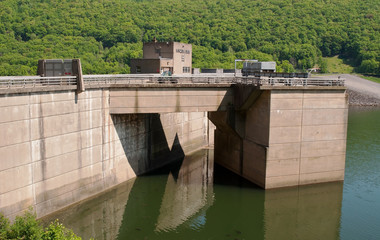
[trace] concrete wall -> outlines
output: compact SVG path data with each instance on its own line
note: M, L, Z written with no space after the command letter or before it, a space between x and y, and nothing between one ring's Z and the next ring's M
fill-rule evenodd
M177 157L206 145L208 138L208 121L206 112L186 113L111 115L109 104L109 89L88 90L78 95L71 91L0 95L0 171L0 210L12 219L30 206L34 207L40 217L96 194L145 172L161 166Z
M172 87L130 88L112 89L110 93L110 110L112 114L143 113L154 113L158 112L162 113L177 112L195 112L216 111L218 110L225 111L229 105L232 105L234 100L234 95L232 89L228 87L217 87L213 88L207 87L187 87L181 86L181 88Z
M334 181L342 181L344 177L348 106L347 97L344 89L329 90L313 89L286 89L276 90L264 90L259 96L255 90L251 92L257 99L248 109L236 112L216 113L209 114L211 119L217 127L215 134L215 161L225 167L266 189ZM237 89L238 93L242 89Z
M269 146L267 156L266 188L285 186L301 185L319 182L323 182L343 180L344 178L346 143L348 108L348 101L344 90L339 90L283 91L278 90L271 92L270 125Z
M142 73L140 74L147 73L154 73L158 74L160 73L161 63L161 59L132 59L131 58L130 69L131 74L135 74ZM138 69L139 67L139 71Z
M191 71L188 72L191 73L192 65L192 46L191 44L187 44L176 42L174 42L174 46L173 53L174 51L173 58L174 66L173 70L173 74L182 74L183 72L183 67L189 67L187 68Z
M143 58L146 59L159 59L160 57L165 58L173 58L173 55L175 51L174 48L174 42L156 42L152 41L154 42L147 42L143 44Z
M271 93L268 91L264 91L252 107L248 109L246 113L245 130L245 136L243 140L243 163L242 176L251 181L263 187L266 187L267 156L267 150L269 143L270 121L271 117L270 104Z

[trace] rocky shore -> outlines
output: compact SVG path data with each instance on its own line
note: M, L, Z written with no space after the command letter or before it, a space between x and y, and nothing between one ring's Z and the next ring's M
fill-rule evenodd
M365 93L363 93L350 89L348 89L347 92L348 92L349 100L349 105L352 106L380 106L380 99L376 98L373 97Z

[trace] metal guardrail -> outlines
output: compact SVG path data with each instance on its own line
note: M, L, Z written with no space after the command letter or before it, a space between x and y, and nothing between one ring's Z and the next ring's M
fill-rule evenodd
M335 79L328 79L306 78L251 78L247 77L249 78L241 78L240 80L242 84L248 84L258 86L344 86L345 84L345 80L341 78Z
M85 84L91 86L95 85L108 84L160 84L164 83L177 84L220 84L224 83L229 84L233 84L235 77L217 76L169 76L147 75L140 75L84 75L83 77Z
M77 84L77 80L75 76L50 77L28 76L18 76L14 77L0 77L0 89L5 89L26 88L45 87L56 86L62 86L75 85Z
M339 78L335 79L300 78L273 78L263 77L259 78L255 77L239 77L215 75L207 76L170 76L148 75L138 75L127 74L123 75L84 75L83 77L85 85L94 87L103 85L118 84L142 84L146 85L153 84L195 84L199 85L206 84L246 84L258 86L344 86L344 79ZM61 77L50 77L28 76L22 76L18 77L0 77L0 89L33 88L40 87L77 85L77 80L75 76Z

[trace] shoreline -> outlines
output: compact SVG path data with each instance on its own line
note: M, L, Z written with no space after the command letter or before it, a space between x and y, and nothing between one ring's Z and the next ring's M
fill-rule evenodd
M349 102L349 106L362 106L375 107L380 106L380 99L376 98L373 97L363 92L361 92L347 88L348 98Z

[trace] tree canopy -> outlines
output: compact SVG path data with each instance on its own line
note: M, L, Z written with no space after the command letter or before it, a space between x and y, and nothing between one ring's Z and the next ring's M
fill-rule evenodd
M233 68L235 58L244 58L276 61L283 71L294 71L294 69L306 69L320 63L321 56L332 56L339 55L344 58L352 59L360 72L379 74L380 52L380 0L374 0L197 0L75 0L2 0L0 4L0 75L36 75L37 59L68 58L81 58L83 73L90 74L113 73L129 73L130 58L142 57L142 42L150 41L155 37L160 41L178 41L193 44L193 66L204 68Z

